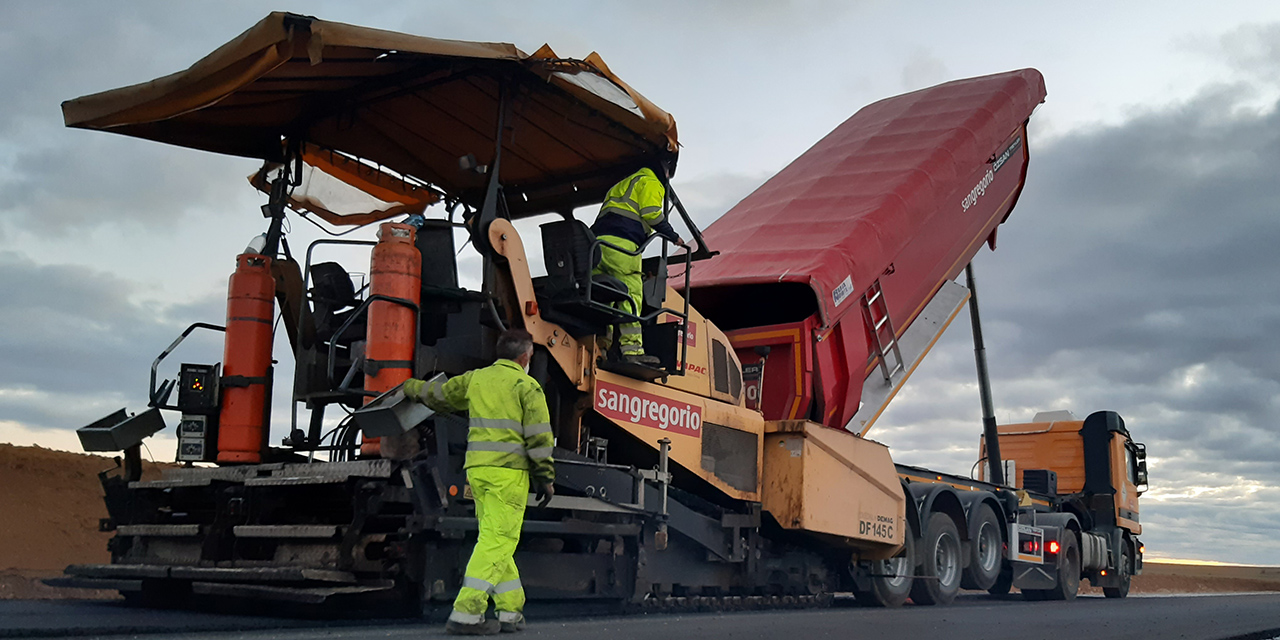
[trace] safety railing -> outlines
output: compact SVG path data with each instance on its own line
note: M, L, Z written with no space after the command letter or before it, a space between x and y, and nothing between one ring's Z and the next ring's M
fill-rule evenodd
M178 410L177 405L167 405L167 400L177 383L177 379L165 379L158 389L156 385L158 368L161 362L168 356L189 336L197 329L207 329L226 333L226 327L202 322L197 322L188 327L165 349L154 359L150 371L149 398L148 406L163 409Z
M684 254L684 284L682 288L683 310L679 311L663 306L647 314L641 314L630 296L626 300L632 311L631 313L593 299L592 290L596 285L590 275L586 278L585 297L587 304L599 310L613 313L628 322L636 322L642 324L651 324L664 313L679 318L681 335L681 350L679 364L676 371L670 372L676 375L683 375L687 365L688 336L690 280L690 267L692 260L692 251L685 246ZM593 259L599 247L606 247L624 254L639 257L653 241L662 237L663 249L660 256L659 269L665 271L667 254L667 239L656 234L651 234L634 251L625 249L615 244L596 238L592 242L589 254Z

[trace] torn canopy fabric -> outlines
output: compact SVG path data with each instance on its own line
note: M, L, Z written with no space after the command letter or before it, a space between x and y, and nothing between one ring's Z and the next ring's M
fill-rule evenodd
M402 215L422 213L426 207L440 200L440 195L428 187L416 184L382 170L330 150L322 150L308 144L303 150L299 184L286 194L286 205L301 214L313 214L333 226L360 226ZM284 170L284 165L268 163L260 170L249 176L250 183L265 194L271 194L271 182L277 171Z
M475 207L482 201L488 173L460 168L458 159L472 154L480 166L493 169L500 106L506 105L499 176L513 217L567 209L599 201L614 182L662 152L678 150L674 118L621 81L594 52L584 60L562 59L547 45L530 55L509 44L467 42L423 37L338 23L287 13L274 13L183 71L144 83L86 96L62 103L66 126L107 131L213 152L276 161L283 160L285 139L331 149L434 185L450 197Z

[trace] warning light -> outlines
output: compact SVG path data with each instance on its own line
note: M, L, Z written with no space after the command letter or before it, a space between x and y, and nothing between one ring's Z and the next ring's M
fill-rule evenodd
M448 491L450 496L457 496L458 492L458 490L457 485L451 485Z
M1101 572L1100 570L1100 575L1105 576L1107 575L1107 571L1106 570L1102 570Z
M1047 545L1048 552L1054 554L1058 553L1060 547L1058 541L1050 541Z
M1144 554L1145 552L1145 545L1141 545L1139 548L1139 552L1140 554Z

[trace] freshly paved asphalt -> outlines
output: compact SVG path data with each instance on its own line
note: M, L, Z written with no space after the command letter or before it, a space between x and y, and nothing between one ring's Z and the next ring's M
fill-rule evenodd
M965 595L949 607L906 607L888 610L837 607L817 610L691 614L671 614L537 619L534 609L524 637L596 640L711 640L722 638L860 639L864 638L974 640L993 638L1106 640L1168 638L1192 640L1267 640L1280 636L1280 594L1237 594L1214 596L1133 597L1123 600L1082 597L1073 602L1028 602ZM0 601L0 637L119 637L151 634L155 637L215 640L246 638L257 640L349 640L435 637L443 635L441 623L416 620L343 620L321 621L128 608L114 602L46 601Z

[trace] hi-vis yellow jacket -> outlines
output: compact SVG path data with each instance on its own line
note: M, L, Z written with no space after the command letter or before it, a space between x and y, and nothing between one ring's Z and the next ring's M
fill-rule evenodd
M650 168L642 168L613 186L608 192L592 229L597 236L608 235L624 238L640 245L651 233L657 233L673 241L679 238L666 218L663 208L666 194L665 187Z
M536 481L546 483L554 481L553 449L554 443L547 405L541 386L512 360L499 359L492 365L428 386L421 380L406 381L404 388L405 395L438 411L469 411L469 429L465 468L489 466L528 470Z

